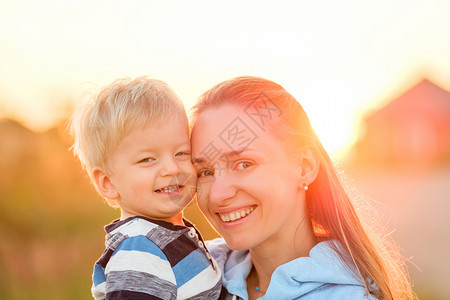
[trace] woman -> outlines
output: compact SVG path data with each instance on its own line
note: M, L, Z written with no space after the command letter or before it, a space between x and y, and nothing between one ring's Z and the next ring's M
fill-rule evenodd
M229 299L414 299L408 277L401 260L387 240L382 240L364 226L342 185L333 164L313 130L307 116L298 102L278 84L265 79L254 77L238 77L217 85L202 95L192 110L191 116L192 158L198 174L198 202L201 209L211 223L224 239L215 240L207 246L223 270L223 284Z

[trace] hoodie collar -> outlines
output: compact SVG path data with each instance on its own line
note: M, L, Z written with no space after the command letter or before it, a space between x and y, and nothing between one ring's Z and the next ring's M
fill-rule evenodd
M360 280L356 278L354 274L341 259L332 246L339 248L338 242L333 241L327 241L319 243L311 249L308 257L300 257L278 267L272 275L270 283L265 295L259 299L292 299L297 298L323 286L328 284L341 285L356 285L363 286ZM222 239L211 241L208 245L211 250L211 253L218 263L223 273L223 284L231 295L233 294L243 299L248 299L246 284L246 279L252 267L252 262L248 250L234 251L229 248Z

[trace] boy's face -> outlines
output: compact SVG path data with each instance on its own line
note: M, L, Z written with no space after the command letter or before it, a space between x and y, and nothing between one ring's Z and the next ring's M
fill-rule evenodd
M116 200L122 211L122 219L138 215L168 221L174 223L179 223L181 210L190 202L195 192L196 182L197 177L191 161L191 151L187 120L179 118L175 118L165 122L159 126L137 127L122 139L111 156L109 164L111 173L108 177L118 196Z

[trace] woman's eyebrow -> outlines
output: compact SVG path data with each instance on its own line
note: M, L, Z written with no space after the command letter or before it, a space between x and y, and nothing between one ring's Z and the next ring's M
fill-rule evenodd
M195 164L202 164L205 160L204 158L200 157L195 157L197 158L192 158L192 162Z
M225 153L224 156L229 157L239 157L242 153L249 152L253 152L257 151L251 148L239 148L239 149Z
M236 150L218 154L213 157L208 157L208 155L201 156L192 158L192 162L195 164L201 164L206 162L211 163L209 162L214 161L226 158L227 159L238 157L243 153L246 152L255 152L255 150L251 148L241 148Z

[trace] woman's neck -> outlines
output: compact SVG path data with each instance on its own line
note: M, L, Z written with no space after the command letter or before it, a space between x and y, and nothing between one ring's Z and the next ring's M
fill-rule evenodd
M282 265L297 258L309 256L309 252L316 243L316 241L311 224L310 222L304 222L299 228L295 229L293 233L285 232L274 240L265 242L250 250L253 266L252 270L247 278L247 284L249 295L249 299L255 299L262 296L266 292L269 285L272 274L278 266ZM255 297L251 297L252 293Z

